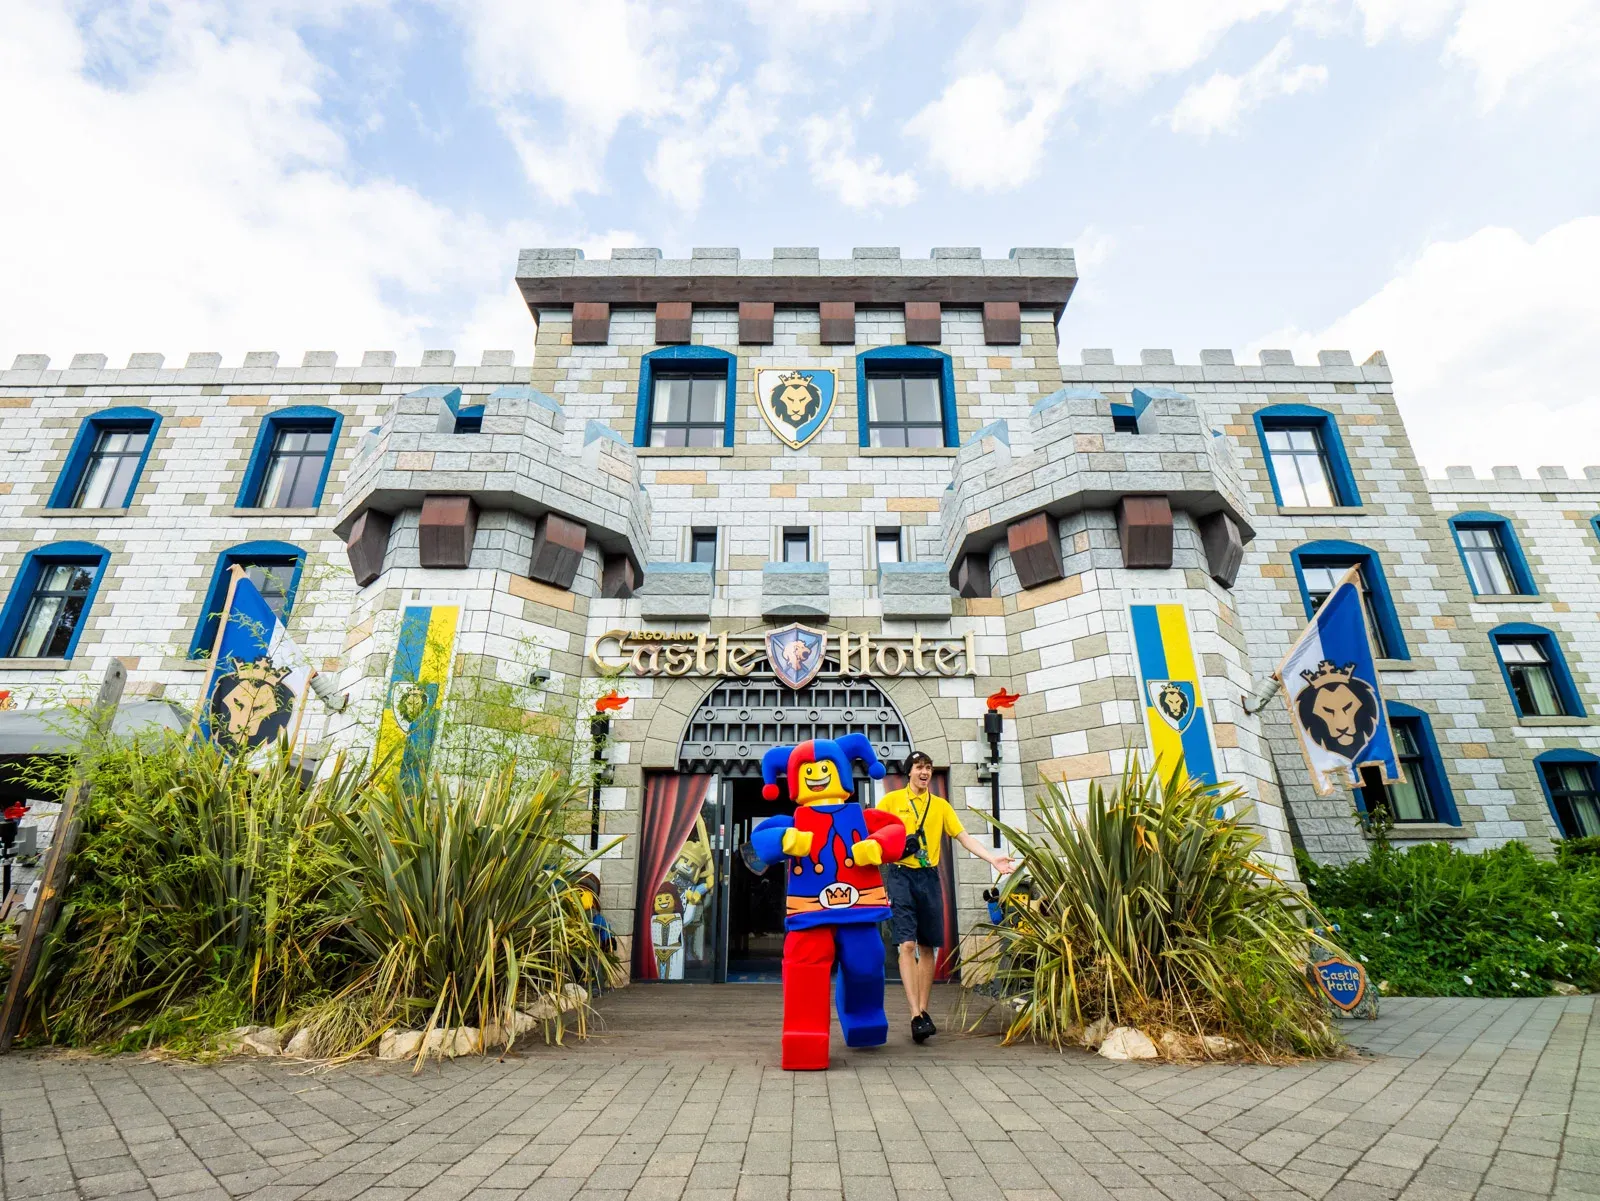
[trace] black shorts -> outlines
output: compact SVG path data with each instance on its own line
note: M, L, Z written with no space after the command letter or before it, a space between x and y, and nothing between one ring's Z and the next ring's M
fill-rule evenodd
M944 937L944 907L940 874L937 868L910 868L888 864L881 870L892 909L891 926L891 942L897 946L910 942L929 947L941 947Z

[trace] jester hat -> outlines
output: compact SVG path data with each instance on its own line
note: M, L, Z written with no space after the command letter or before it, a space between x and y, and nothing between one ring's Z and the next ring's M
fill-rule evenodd
M819 739L809 740L794 746L775 747L768 750L762 757L763 798L774 801L779 795L777 780L780 774L786 774L789 796L795 799L799 794L799 771L803 765L821 760L831 761L837 769L840 783L848 789L853 776L851 761L857 759L866 763L870 778L882 779L887 772L865 735L851 732L835 740Z

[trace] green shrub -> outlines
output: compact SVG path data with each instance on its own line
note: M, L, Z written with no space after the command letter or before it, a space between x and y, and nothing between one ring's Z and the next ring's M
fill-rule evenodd
M1320 866L1303 857L1299 863L1313 899L1338 929L1338 942L1363 961L1371 978L1389 994L1424 996L1519 996L1548 994L1554 981L1567 981L1589 992L1600 988L1600 858L1580 852L1565 853L1559 861L1539 860L1522 842L1471 855L1442 844L1424 844L1403 852L1380 843L1367 859L1345 866Z
M601 947L574 880L591 858L564 837L574 787L549 771L526 787L518 786L513 770L483 781L454 787L437 775L414 795L397 789L367 796L330 814L329 851L338 858L337 887L342 896L341 933L355 945L366 968L347 991L361 1012L371 1015L369 1034L388 1024L509 1030L518 1004L562 994L563 986L607 979L614 965ZM574 1015L581 1031L582 1007Z
M1025 866L1002 890L1001 905L1013 904L1014 920L981 929L992 936L987 963L977 963L977 978L992 974L1017 1007L1005 1039L1032 1038L1062 1046L1095 1019L1192 1035L1219 1035L1237 1040L1259 1056L1335 1053L1341 1045L1324 1003L1311 992L1304 976L1311 944L1307 911L1299 895L1253 858L1262 840L1233 819L1215 817L1217 806L1246 804L1241 792L1161 778L1133 764L1113 792L1093 784L1081 810L1054 786L1039 799L1028 833L1002 826Z
M546 770L528 784L510 767L484 781L430 779L415 797L376 783L369 771L338 759L309 781L283 746L249 766L182 734L101 740L89 732L71 761L38 761L30 783L58 795L81 773L90 786L72 878L31 990L26 1036L31 1040L120 1051L158 1045L182 1053L203 1052L220 1033L239 1025L310 1026L319 1051L333 1055L362 1047L394 1024L501 1026L517 1003L560 992L562 985L605 979L612 969L572 883L593 857L565 839L562 830L582 788ZM546 1037L561 1037L559 1021L541 1028ZM582 1007L570 1018L582 1030Z

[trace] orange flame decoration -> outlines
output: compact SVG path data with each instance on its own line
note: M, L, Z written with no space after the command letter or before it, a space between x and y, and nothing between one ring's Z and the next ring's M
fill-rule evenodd
M630 698L620 696L614 689L596 700L595 705L596 712L601 713L617 711L627 704Z
M1003 688L987 698L987 706L989 710L995 711L1012 707L1020 698L1020 694L1009 693Z

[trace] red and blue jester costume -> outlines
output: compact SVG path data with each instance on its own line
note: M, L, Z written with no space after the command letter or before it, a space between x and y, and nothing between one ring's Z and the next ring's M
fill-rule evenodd
M852 759L865 761L870 776L880 780L886 772L864 735L850 733L836 740L811 740L792 747L774 747L763 756L764 795L769 801L778 797L777 777L784 773L795 815L766 819L751 834L755 852L768 863L789 858L783 977L784 1011L781 1064L785 1070L820 1070L829 1067L829 982L837 960L835 1003L847 1046L878 1046L887 1040L887 1019L884 1007L884 950L877 923L889 919L890 909L879 866L902 856L906 832L900 821L887 813L866 809L852 799Z

